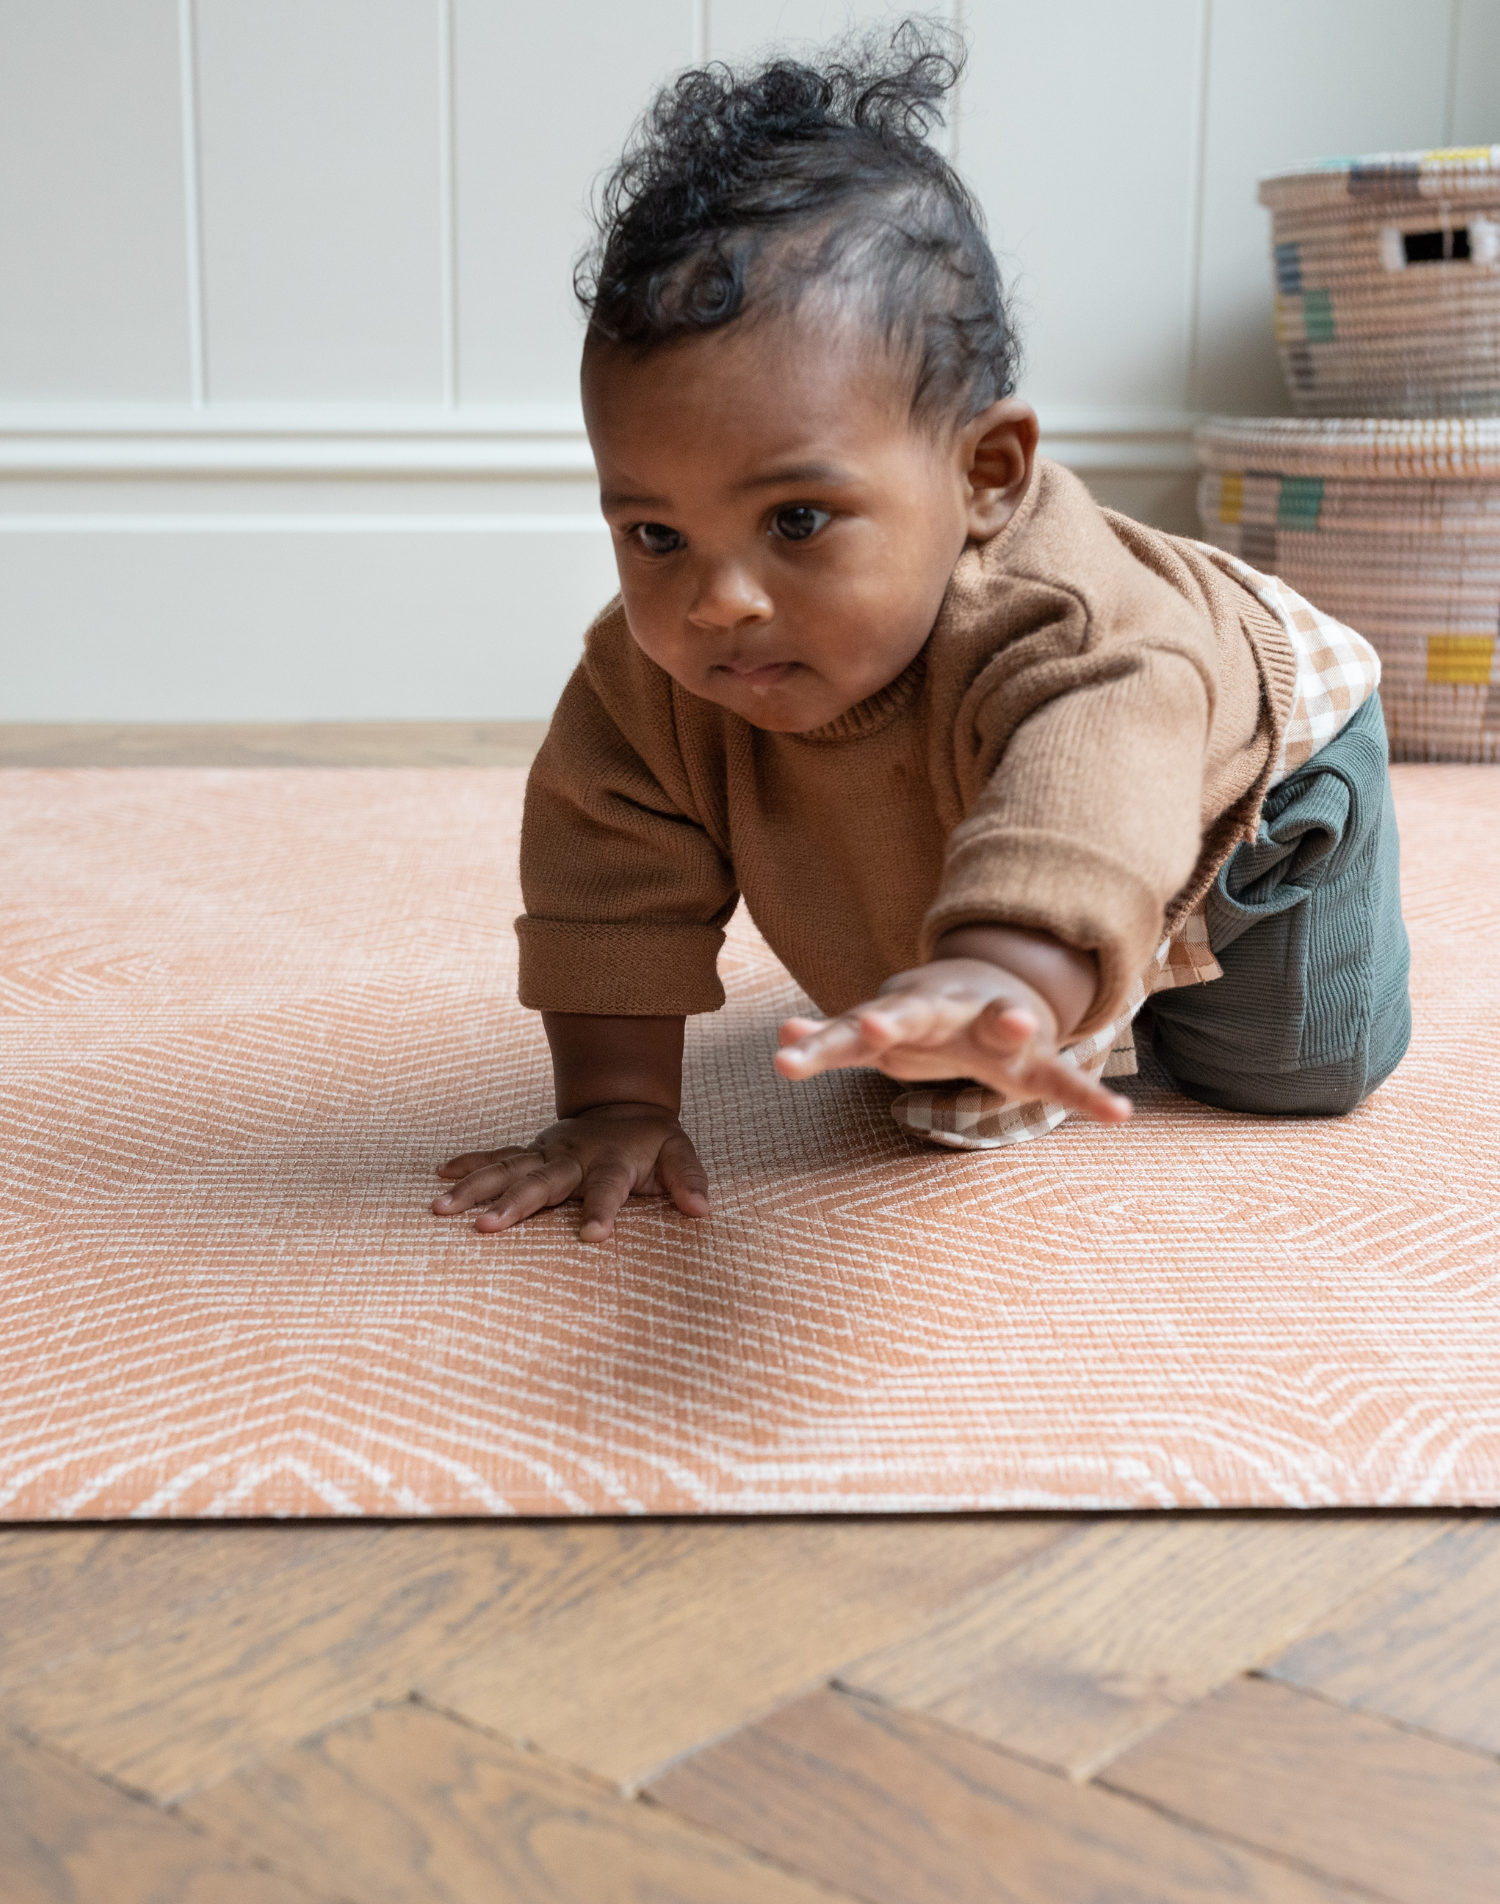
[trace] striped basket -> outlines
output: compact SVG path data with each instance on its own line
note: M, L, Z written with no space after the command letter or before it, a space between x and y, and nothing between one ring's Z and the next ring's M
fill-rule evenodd
M1396 760L1500 762L1500 672L1496 655L1500 612L1500 419L1356 419L1218 418L1198 431L1200 514L1207 540L1284 579L1308 600L1366 635L1382 655L1381 694Z
M1500 145L1333 160L1263 179L1258 197L1272 211L1278 343L1294 409L1309 416L1478 415L1500 413L1500 150Z

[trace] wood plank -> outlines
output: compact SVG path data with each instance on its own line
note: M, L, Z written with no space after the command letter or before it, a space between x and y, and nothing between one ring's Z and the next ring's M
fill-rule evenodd
M1378 1713L1500 1755L1500 1520L1484 1518L1458 1528L1385 1577L1261 1669L1268 1677L1318 1693L1347 1707Z
M728 1524L669 1565L640 1572L614 1589L550 1608L490 1644L420 1676L417 1689L432 1702L629 1786L669 1759L831 1676L844 1661L927 1622L944 1604L1066 1537L1077 1523L1046 1517L965 1517L945 1519Z
M7 1904L308 1904L309 1891L254 1866L246 1852L129 1798L82 1771L6 1733L0 1732L0 1893Z
M1264 1657L1368 1581L1439 1538L1454 1520L1420 1516L1192 1516L1106 1519L941 1613L926 1630L840 1673L841 1683L911 1711L922 1712L1077 1777L1089 1776L1125 1746Z
M1243 1679L1224 1689L1117 1761L1105 1777L1111 1787L1149 1800L1180 1817L1289 1858L1401 1904L1494 1904L1500 1878L1500 1765L1467 1751L1260 1679Z
M437 1713L409 1704L372 1713L190 1801L187 1815L243 1842L314 1890L332 1891L377 1904L628 1904L834 1904L826 1891L644 1803L629 1800L538 1755L509 1747Z
M473 722L415 720L378 722L214 723L0 723L0 767L263 767L527 766L548 729L545 721Z
M165 1802L384 1699L404 1697L420 1670L438 1667L550 1609L618 1588L642 1569L665 1567L714 1533L713 1527L576 1522L527 1526L487 1523L220 1530L222 1587L210 1597L184 1601L161 1618L132 1626L100 1595L101 1619L110 1638L78 1648L56 1668L19 1686L5 1700L13 1721L98 1770ZM267 1563L241 1574L234 1560L240 1535L268 1533L301 1550L300 1564L277 1571ZM149 1587L149 1567L131 1581L134 1618ZM149 1530L114 1531L145 1541Z
M926 1720L826 1690L803 1699L667 1770L647 1790L657 1803L878 1904L1103 1904L1103 1900L1151 1900L1151 1904L1321 1904L1350 1895L1256 1855L1206 1838L1130 1801L1029 1766Z
M217 1530L226 1547L220 1591L196 1598L178 1578L178 1602L147 1618L153 1567L107 1567L97 1582L103 1640L87 1634L89 1595L81 1589L70 1604L85 1641L49 1670L15 1686L6 1703L18 1724L98 1770L166 1803L378 1703L432 1685L454 1709L491 1711L499 1688L512 1735L557 1732L579 1755L643 1768L733 1724L860 1650L903 1629L1066 1531L1063 1521L974 1519L923 1523L503 1522ZM244 1534L262 1537L243 1577L231 1557ZM297 1566L275 1569L274 1540L301 1550ZM103 1588L129 1576L129 1612ZM119 1529L118 1536L149 1541L155 1530ZM168 1542L147 1550L172 1559Z
M227 1596L289 1592L297 1569L325 1562L330 1542L338 1545L344 1565L373 1565L390 1531L383 1526L215 1525L164 1522L138 1526L69 1525L14 1528L0 1534L0 1689L12 1690L82 1654L96 1657L137 1640L151 1627L204 1615Z

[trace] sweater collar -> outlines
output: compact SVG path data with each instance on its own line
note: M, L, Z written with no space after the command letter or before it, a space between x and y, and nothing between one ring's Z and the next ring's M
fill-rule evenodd
M788 737L801 742L817 744L829 744L864 738L887 726L911 703L919 691L925 676L927 651L925 645L903 673L876 693L847 710L830 723Z

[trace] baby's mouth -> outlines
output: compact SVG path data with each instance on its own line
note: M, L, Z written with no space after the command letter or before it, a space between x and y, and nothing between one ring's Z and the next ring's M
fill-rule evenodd
M766 689L779 685L797 670L800 664L792 661L762 664L736 663L715 664L710 672L725 674L738 684L757 689Z

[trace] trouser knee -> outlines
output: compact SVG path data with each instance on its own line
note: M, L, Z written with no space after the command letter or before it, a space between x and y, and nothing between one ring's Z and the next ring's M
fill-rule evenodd
M1172 1037L1172 1027L1158 1021L1152 1025L1152 1052L1176 1088L1185 1095L1214 1107L1251 1115L1332 1118L1353 1112L1392 1074L1406 1052L1410 1036L1410 1011L1404 997L1376 1030L1378 1035L1337 1060L1283 1071L1263 1071L1243 1065L1230 1068L1193 1062L1195 1054Z

